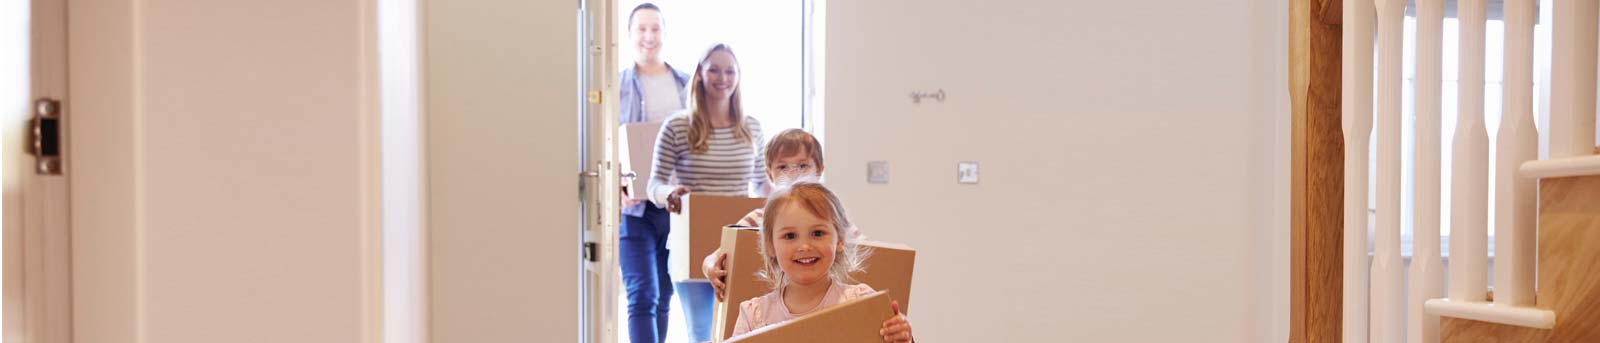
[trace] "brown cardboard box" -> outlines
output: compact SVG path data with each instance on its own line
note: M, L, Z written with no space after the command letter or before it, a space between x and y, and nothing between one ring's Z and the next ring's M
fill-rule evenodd
M758 297L771 291L771 285L756 274L763 266L764 262L759 250L760 231L756 228L738 227L729 227L724 229L720 248L728 254L726 263L729 273L727 280L727 301L719 301L715 303L713 319L713 341L723 341L732 333L739 310L739 304L746 300Z
M722 234L722 228L735 223L752 210L764 206L766 199L730 196L707 195L690 193L682 199L683 207L681 213L671 215L667 248L670 252L669 261L669 272L674 281L698 280L707 281L700 267L704 259L720 246Z
M760 234L758 229L750 228L729 227L724 229L721 249L728 254L727 267L730 273L727 280L727 300L716 302L713 319L713 341L721 341L731 335L742 302L771 292L773 288L768 282L759 278L755 273L762 268L764 261L759 251ZM851 275L857 282L866 284L879 291L886 291L891 299L899 302L903 312L909 313L909 302L916 250L902 244L862 240L860 244L871 249L872 253L867 259L865 269Z
M619 132L618 156L622 166L621 171L625 173L632 170L636 175L632 182L622 186L628 187L629 195L632 199L644 201L648 199L647 188L655 159L655 145L662 122L627 123L621 126Z
M884 340L879 333L883 322L893 316L888 293L876 292L871 295L838 305L786 322L768 326L726 341L730 343L880 343Z
M910 247L902 244L874 241L861 241L860 245L871 249L872 253L865 262L864 270L851 274L852 278L859 283L866 284L879 291L887 291L892 299L898 301L902 312L909 313L912 280L916 251Z

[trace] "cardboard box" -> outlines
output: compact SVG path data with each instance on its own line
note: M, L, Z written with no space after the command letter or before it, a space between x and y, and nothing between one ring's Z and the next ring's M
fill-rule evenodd
M713 341L723 341L731 334L739 313L739 304L746 300L761 296L774 290L769 283L754 274L763 267L764 261L759 251L761 238L758 228L729 227L724 229L721 249L728 254L727 267L729 271L726 300L715 303L713 321ZM872 249L872 254L868 257L864 270L851 274L856 281L871 286L874 290L887 292L891 300L898 301L904 313L909 313L909 303L916 250L902 244L873 241L861 241L861 245Z
M648 201L647 187L652 174L655 157L655 147L662 122L626 123L619 128L618 156L621 163L621 172L633 171L636 175L632 182L622 185L627 188L629 197L635 200Z
M913 275L916 251L910 247L902 244L874 241L861 241L860 245L871 249L872 253L865 262L864 269L850 275L859 283L866 284L878 291L887 291L892 299L898 301L901 311L909 314Z
M876 292L865 297L824 309L814 313L786 322L767 326L727 341L733 343L880 343L884 340L879 332L883 322L893 316L888 293Z
M712 331L714 343L726 340L733 330L739 311L739 304L746 300L758 297L771 291L771 285L756 274L763 266L764 262L759 251L760 231L756 228L730 226L724 229L720 248L728 254L726 263L729 273L727 280L727 300L715 302Z
M700 267L705 258L718 248L721 243L722 231L723 227L733 224L754 209L765 206L765 199L734 196L707 195L690 193L682 199L683 208L680 214L671 214L667 247L670 251L669 260L669 272L674 281L687 281L692 280L707 281Z

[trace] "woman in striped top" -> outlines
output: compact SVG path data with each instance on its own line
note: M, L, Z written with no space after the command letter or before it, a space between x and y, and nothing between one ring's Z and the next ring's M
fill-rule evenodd
M675 291L668 270L666 242L670 228L668 212L681 212L683 196L692 192L701 194L766 196L763 156L756 147L763 146L761 128L756 119L744 115L740 103L738 66L732 50L720 43L710 49L701 58L689 84L689 108L666 119L658 135L653 173L648 188L649 199L658 206L645 206L645 214L640 218L624 217L619 254L625 285L629 291L629 313L657 313L658 328L665 328L668 301ZM714 294L708 282L684 282L675 284L693 340L709 341Z
M763 146L761 127L756 119L743 114L738 88L737 61L726 44L716 44L704 55L693 76L690 90L691 108L670 117L663 123L656 144L656 160L653 166L653 177L649 184L650 200L674 213L680 210L682 196L690 192L721 195L765 195L766 191L763 156L757 147Z

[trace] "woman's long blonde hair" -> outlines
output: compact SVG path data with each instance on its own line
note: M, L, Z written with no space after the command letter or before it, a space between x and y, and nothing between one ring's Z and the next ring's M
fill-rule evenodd
M734 57L735 68L737 69L737 59L730 47L725 44L719 43L709 48L699 61L690 82L689 96L690 100L690 120L687 134L691 153L703 153L709 150L709 137L713 129L710 118L705 106L707 102L705 84L703 73L707 66L710 56L719 51L723 51ZM729 100L728 114L732 117L733 122L734 136L747 143L753 142L753 134L745 122L741 101L740 86L736 83Z

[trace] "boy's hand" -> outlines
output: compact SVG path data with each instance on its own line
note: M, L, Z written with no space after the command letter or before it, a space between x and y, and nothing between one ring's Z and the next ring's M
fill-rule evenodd
M880 334L883 338L885 342L906 343L914 342L910 325L901 312L897 300L891 303L891 308L895 315L884 322L880 330Z
M703 273L706 275L714 289L717 301L725 301L727 294L727 286L726 277L728 274L726 267L726 254L719 249L707 258L703 264Z

